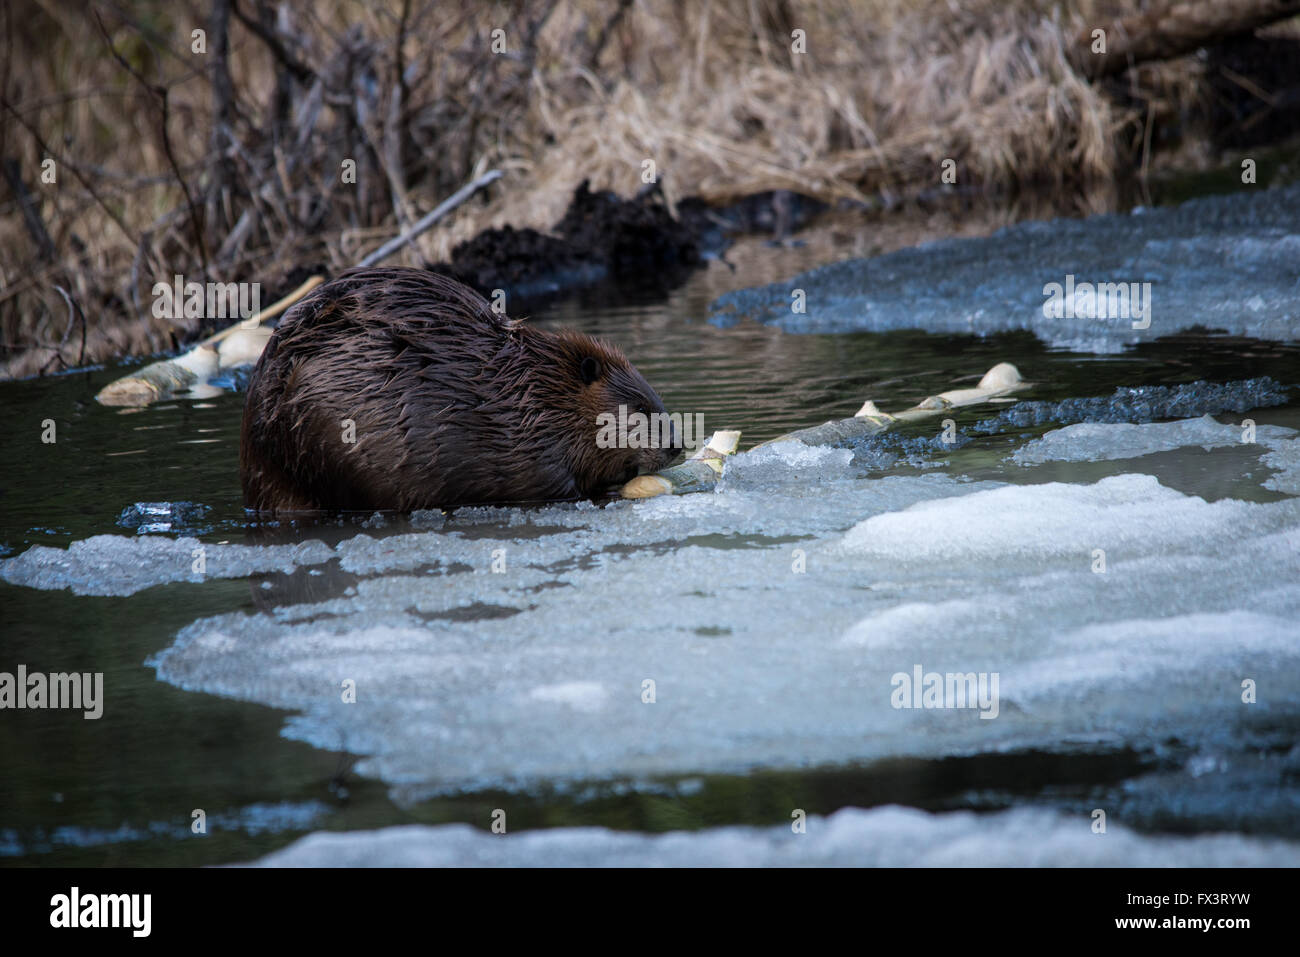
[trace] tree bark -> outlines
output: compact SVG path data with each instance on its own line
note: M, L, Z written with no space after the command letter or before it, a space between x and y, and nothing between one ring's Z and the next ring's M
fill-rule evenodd
M211 189L208 195L207 224L212 249L219 246L221 238L229 232L231 225L228 214L235 177L234 165L230 155L234 118L234 90L229 68L229 30L231 15L231 0L214 0L209 23L210 54L212 62L213 121L210 144L212 154Z
M1166 4L1152 10L1089 27L1077 36L1069 56L1076 68L1090 80L1116 74L1140 62L1177 57L1236 34L1247 33L1271 23L1300 13L1300 0L1192 0L1183 3ZM1093 52L1094 33L1097 28L1105 31L1105 53Z

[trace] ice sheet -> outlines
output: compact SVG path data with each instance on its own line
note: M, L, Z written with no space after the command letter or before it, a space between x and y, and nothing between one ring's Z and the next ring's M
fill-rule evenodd
M714 303L714 321L725 325L746 316L796 332L882 331L905 329L984 335L1009 330L1030 330L1050 345L1082 352L1113 353L1130 344L1197 326L1265 339L1288 341L1300 340L1300 281L1294 265L1300 260L1300 184L1283 188L1197 199L1176 207L1072 220L1020 223L986 238L944 240L875 257L840 262L766 286L725 294ZM1114 306L1150 301L1149 317L1121 316L1106 297L1104 318L1087 318L1086 309L1101 298L1082 289L1083 284L1134 283L1132 300L1125 285ZM1048 284L1060 284L1063 299L1068 282L1073 284L1075 313L1057 318L1044 315ZM804 290L805 312L793 312L794 290ZM1240 290L1247 284L1252 294L1244 299Z
M1263 482L1264 487L1277 491L1300 496L1300 439L1273 442L1271 451L1261 457L1261 463L1270 468L1277 470L1277 474L1271 476Z
M190 536L174 539L149 535L133 538L111 535L100 535L72 543L67 550L36 545L14 558L0 561L0 577L11 583L46 590L67 588L79 595L124 596L158 584L179 581L201 582L213 578L241 578L255 573L275 570L290 571L297 567L328 561L334 554L319 540L286 545L258 546L204 543Z
M155 660L161 678L174 684L290 709L287 735L367 755L357 770L389 781L400 800L459 789L815 764L1059 745L1062 740L1100 736L1148 748L1172 733L1199 746L1227 748L1257 719L1300 707L1300 501L1207 503L1136 473L1084 485L971 483L936 474L864 480L837 458L829 480L807 483L807 454L777 450L723 492L595 508L558 507L499 515L494 536L480 536L476 514L431 533L353 538L340 543L332 594L296 594L297 576L271 590L274 614L208 617L189 626ZM891 678L916 666L943 672L1000 674L1002 702L996 720L969 711L894 708ZM1239 701L1244 677L1268 687L1255 706ZM503 549L506 572L492 573L493 552ZM342 702L348 680L355 681L356 703Z
M498 835L462 824L433 827L414 825L371 831L315 833L253 863L262 867L471 866L498 867L805 867L821 866L948 867L1096 866L1101 867L1300 867L1300 844L1232 835L1154 837L1135 833L1112 821L1104 834L1092 833L1090 816L1071 817L1037 809L1019 809L991 815L957 812L935 815L893 806L864 810L848 807L826 817L808 817L804 834L795 834L789 826L766 828L727 827L650 836L595 828L559 828Z
M197 619L151 660L161 679L177 686L283 708L289 737L362 755L357 771L386 781L397 801L478 788L576 787L589 782L1039 749L1092 742L1150 752L1173 738L1195 755L1281 754L1300 703L1300 499L1207 502L1133 471L1089 483L1000 484L937 473L875 477L847 451L773 446L754 456L741 455L718 492L613 504L465 510L421 519L419 532L370 527L334 544L207 546L209 574L249 574L255 613L238 612ZM0 564L5 579L88 594L115 594L188 577L193 540L101 535L64 551L38 548ZM998 676L996 709L896 707L896 678L923 673ZM1229 440L1231 427L1195 421L1113 434L1084 430L1087 441L1128 454L1178 441ZM1212 804L1244 780L1244 762L1230 762ZM1264 784L1277 790L1286 771L1274 763ZM1282 451L1296 440L1260 429Z

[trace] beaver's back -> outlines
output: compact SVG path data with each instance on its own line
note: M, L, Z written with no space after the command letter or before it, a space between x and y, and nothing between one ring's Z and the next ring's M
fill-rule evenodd
M326 284L287 313L265 349L250 382L241 435L241 466L246 504L259 510L330 508L407 510L435 505L568 498L577 494L571 476L554 459L542 436L519 427L529 397L527 338L515 324L495 314L482 297L455 281L422 269L353 270Z

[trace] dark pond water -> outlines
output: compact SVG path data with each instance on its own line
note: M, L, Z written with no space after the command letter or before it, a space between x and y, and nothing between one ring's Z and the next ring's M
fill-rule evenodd
M0 584L3 662L43 671L103 671L115 689L115 709L98 722L60 711L6 712L0 724L4 771L0 794L0 864L197 864L252 859L312 830L362 828L410 822L484 821L503 796L496 792L462 794L399 808L381 784L350 773L351 758L282 738L282 711L185 691L160 682L144 660L168 645L179 628L204 615L256 609L248 581L161 585L127 598L85 597ZM1119 386L1234 380L1267 375L1291 385L1300 369L1297 346L1187 333L1108 357L1049 351L1027 332L984 339L919 333L794 335L748 322L721 329L707 322L709 302L723 290L787 276L814 264L796 251L774 252L760 268L730 273L717 263L662 302L593 294L550 305L534 314L542 322L575 326L619 343L674 409L702 413L708 428L741 427L748 444L854 412L868 396L889 410L976 378L997 361L1014 361L1041 399L1107 395ZM133 534L117 520L135 502L192 502L208 509L189 529L208 542L240 542L248 535L238 481L238 439L243 395L170 401L142 410L112 410L95 404L94 393L123 369L104 369L0 386L5 422L0 434L0 556L12 556L34 545L61 546L96 534ZM732 823L765 824L787 821L791 805L824 814L843 806L899 802L925 808L994 808L1045 795L1066 806L1160 764L1162 757L1123 750L1077 757L1031 754L737 776L701 774L691 786L512 795L512 827L600 824L651 831ZM202 840L190 834L191 811L201 803L214 825ZM1260 421L1296 422L1294 404L1259 415ZM356 533L352 526L310 532L327 540ZM57 443L39 440L46 419L57 423ZM984 410L961 415L963 425L987 416Z

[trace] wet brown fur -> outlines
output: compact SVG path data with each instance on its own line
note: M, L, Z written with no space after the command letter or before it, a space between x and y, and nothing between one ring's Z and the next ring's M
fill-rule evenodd
M250 382L242 426L241 470L246 504L260 511L335 509L415 509L475 504L550 501L589 497L642 471L656 471L674 458L674 449L598 449L597 416L603 412L664 412L662 400L617 348L570 330L551 332L496 315L481 296L458 282L426 270L393 268L349 271L321 287L287 313L262 354ZM355 422L355 443L344 441L345 419Z

